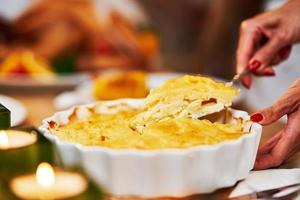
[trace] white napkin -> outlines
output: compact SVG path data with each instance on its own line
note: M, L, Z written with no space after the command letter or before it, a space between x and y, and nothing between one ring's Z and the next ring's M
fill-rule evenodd
M229 197L232 198L253 193L253 192L257 192L274 189L278 188L295 184L300 184L300 168L297 168L293 169L273 169L269 170L255 171L251 172L249 176L243 181L239 183L236 187L231 193Z

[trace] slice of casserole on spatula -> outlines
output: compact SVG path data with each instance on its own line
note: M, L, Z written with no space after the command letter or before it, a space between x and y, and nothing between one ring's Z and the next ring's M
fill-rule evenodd
M144 111L137 115L131 122L131 127L141 132L142 132L143 128L151 124L170 119L186 117L191 118L199 118L214 113L218 112L232 105L233 98L238 94L238 90L230 86L220 82L217 82L210 78L201 76L184 75L184 76L166 81L163 85L150 91L150 93L145 100Z

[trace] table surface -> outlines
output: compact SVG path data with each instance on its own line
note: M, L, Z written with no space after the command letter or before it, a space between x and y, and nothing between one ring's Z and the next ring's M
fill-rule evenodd
M28 112L27 114L27 118L23 125L32 125L38 127L43 119L51 115L56 111L53 104L53 100L57 93L53 92L48 93L48 92L31 93L26 92L22 92L0 91L1 94L10 96L18 100L23 103L26 108ZM209 199L226 199L232 190L232 188L226 188L228 189L223 189L208 195L199 195L177 199L178 200ZM263 143L275 133L282 128L285 124L277 122L269 126L264 127L262 136L261 143ZM300 167L300 153L298 153L287 161L287 162L279 168L291 168ZM139 200L142 198L124 197L107 197L107 199L112 200ZM253 110L245 105L238 105L237 107L251 112ZM174 198L161 198L158 200L169 200ZM244 198L238 198L241 199L250 199L246 197Z

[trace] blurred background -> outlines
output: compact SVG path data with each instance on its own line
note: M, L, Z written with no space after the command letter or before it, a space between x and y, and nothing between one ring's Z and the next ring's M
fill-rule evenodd
M0 68L0 76L15 74L25 74L31 71L39 71L52 76L52 72L57 73L71 73L81 71L112 69L126 69L167 70L207 74L230 79L234 72L234 59L239 29L239 25L241 21L260 12L263 7L263 0L246 0L242 1L234 0L149 0L12 0L8 1L0 0L0 57L2 64ZM22 58L26 61L32 58L31 65L35 63L43 63L38 66L25 67L17 64Z

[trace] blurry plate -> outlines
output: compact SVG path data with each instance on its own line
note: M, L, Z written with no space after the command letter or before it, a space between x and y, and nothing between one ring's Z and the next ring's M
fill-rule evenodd
M93 98L92 89L92 81L88 80L78 86L75 90L71 91L64 92L58 95L54 100L54 106L58 109L65 109L75 105L91 103L92 102L96 100ZM164 73L148 73L148 77L147 84L149 89L152 89L158 87L164 83L167 80L185 75L184 73L171 73L168 72ZM244 95L241 90L240 94L234 99L234 103L238 103L242 100ZM227 82L223 79L213 77L213 79L214 79L221 82Z
M65 75L57 75L57 77L50 79L35 80L35 79L29 77L25 77L21 76L22 77L8 78L1 78L0 81L0 87L2 88L25 89L51 89L56 88L60 89L73 88L83 82L89 79L89 78L88 74L82 73L73 73L75 74Z
M5 95L0 95L0 103L10 110L11 114L11 126L16 126L21 124L26 118L27 112L25 108L22 103L17 100L10 97L4 96Z

